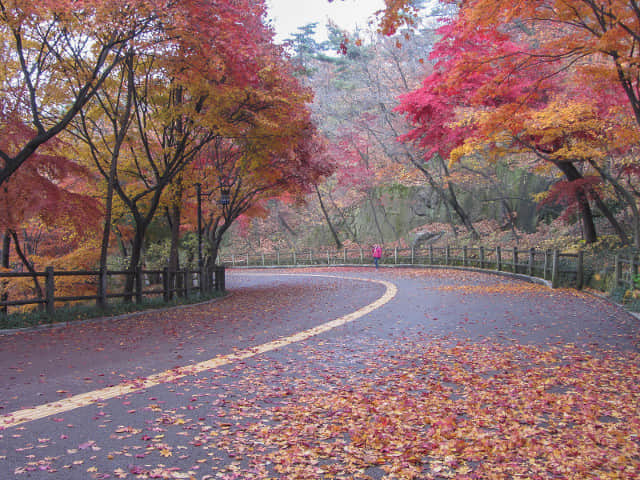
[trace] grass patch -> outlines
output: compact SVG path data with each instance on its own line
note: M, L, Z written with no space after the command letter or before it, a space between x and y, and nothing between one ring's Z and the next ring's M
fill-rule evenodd
M104 317L115 316L128 313L165 308L181 305L188 305L222 297L226 294L218 291L201 296L195 295L186 298L177 298L165 303L161 297L157 298L146 299L139 303L129 303L121 301L114 301L105 308L100 308L95 305L81 304L56 308L54 314L48 315L43 311L34 311L4 315L0 314L0 329L9 329L26 328L41 325L45 325Z

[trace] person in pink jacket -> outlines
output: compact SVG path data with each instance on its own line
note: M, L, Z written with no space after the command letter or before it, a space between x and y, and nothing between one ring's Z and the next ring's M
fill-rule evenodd
M372 254L374 261L375 266L377 269L379 265L379 261L382 255L382 249L378 244L374 244L372 248Z

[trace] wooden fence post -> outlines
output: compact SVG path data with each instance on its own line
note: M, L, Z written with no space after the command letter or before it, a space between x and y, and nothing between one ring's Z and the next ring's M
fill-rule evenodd
M394 249L394 264L397 265L398 261L398 250L396 246Z
M502 268L501 248L502 247L498 246L497 246L496 249L496 270L501 272Z
M467 246L464 246L463 249L463 266L465 266L466 267L468 263L468 251Z
M485 247L481 246L479 248L479 254L480 268L483 269L485 268L485 253L484 248Z
M55 296L55 288L54 271L54 267L48 266L45 270L46 277L45 280L45 302L46 313L50 315L54 314L55 310L54 300Z
M262 266L265 266L265 256L263 251L261 254Z
M630 273L631 289L635 288L635 280L638 276L638 260L636 256L637 255L632 255L630 262L631 262L631 269Z
M530 248L529 252L528 267L528 274L529 276L533 276L534 265L535 257L535 250L534 248Z
M330 265L330 254L328 250L327 253L327 265Z
M552 288L558 288L559 284L559 252L557 249L553 251L552 268L551 276Z
M135 275L134 279L135 281L135 293L136 303L140 304L142 302L143 280L142 266L137 266L135 270Z
M413 245L411 248L411 263L413 266L414 262L415 254L415 249Z
M185 273L185 295L188 299L191 295L192 283L192 276L193 272L188 269L190 268L186 268Z
M107 305L107 268L103 268L99 271L98 284L98 297L97 301L98 307L104 309Z
M163 279L163 301L168 302L170 298L170 289L171 283L169 277L169 268L164 266L162 275Z
M178 297L182 297L186 296L185 290L186 276L185 271L183 270L178 270L175 275L176 275L176 281L177 295Z
M615 287L619 286L621 279L621 262L620 255L616 253L615 258L615 265L614 269Z
M513 273L518 273L518 251L517 247L513 247L513 262L512 269Z
M291 252L293 253L292 257L293 255L293 265L296 266L297 264L297 260L296 253L295 249Z
M583 288L584 282L584 253L581 249L578 253L577 260L576 284L576 288L579 290Z
M363 250L360 246L360 263L362 264L364 263L364 259Z
M280 263L280 253L278 249L276 252L276 258L277 264L279 267Z
M450 252L450 247L451 246L447 245L445 251L445 265L449 266Z
M433 245L429 245L429 262L432 266L433 265L434 257L434 252Z

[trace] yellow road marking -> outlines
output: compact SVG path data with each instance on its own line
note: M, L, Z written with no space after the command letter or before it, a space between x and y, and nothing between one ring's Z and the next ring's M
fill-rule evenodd
M377 300L349 314L304 331L231 354L218 356L212 359L199 363L164 371L146 378L80 394L50 403L9 413L0 420L0 428L9 428L21 424L59 414L117 397L150 388L160 384L174 381L189 375L193 375L280 348L312 337L353 321L371 312L389 302L397 294L397 288L393 283L382 280L315 274L306 276L316 276L373 282L383 284L386 288L385 293ZM304 274L283 274L300 276Z

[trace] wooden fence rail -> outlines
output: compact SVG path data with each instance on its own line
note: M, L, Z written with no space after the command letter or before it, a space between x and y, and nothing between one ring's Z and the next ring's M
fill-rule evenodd
M160 270L137 270L134 275L134 290L130 293L122 293L123 282L114 281L118 277L125 278L131 274L127 271L56 271L51 267L47 267L44 272L35 272L36 278L45 280L41 298L35 294L30 298L6 298L6 282L18 278L33 278L35 274L20 272L0 272L0 282L5 293L0 300L0 310L6 313L9 307L37 305L51 315L55 310L56 304L83 301L95 301L99 306L106 307L109 299L123 298L127 301L134 300L139 304L146 297L162 295L164 302L174 298L225 290L225 265L236 267L267 266L303 266L372 265L370 253L360 248L337 250L278 251L256 254L243 253L221 254L218 259L222 265L205 272L187 269L173 272L167 268ZM492 247L437 247L431 246L423 248L384 248L381 264L395 265L458 266L523 274L549 280L554 288L562 284L581 289L585 284L584 252L564 253L557 250L547 250ZM627 257L616 255L614 265L616 286L631 289L640 288L639 263L637 256ZM56 296L56 279L73 276L85 278L85 284L95 289L95 294L66 296Z
M431 246L423 248L384 248L381 263L395 265L414 265L459 266L523 274L549 280L555 289L561 284L581 289L585 282L584 257L583 252L573 253L563 253L557 250L540 250L532 248L526 249L494 247L438 247ZM219 259L220 263L233 267L244 266L280 266L363 265L372 263L370 253L361 249L352 249L334 250L278 251L258 254L240 253L220 254Z
M168 301L175 297L188 297L196 293L200 295L214 291L225 291L225 266L217 266L203 272L188 269L172 271L167 268L160 270L145 270L138 268L134 274L127 271L55 271L53 267L47 267L44 272L27 273L17 272L0 272L0 282L5 283L8 279L23 278L44 278L44 289L41 297L8 299L7 286L3 285L3 295L0 307L4 313L8 313L8 307L31 305L37 305L49 314L53 314L57 304L84 301L95 301L99 307L107 307L108 299L122 298L128 301L135 299L136 303L141 303L145 297L162 295L164 301ZM89 290L94 290L96 294L61 296L56 294L56 280L63 277L81 277ZM119 277L124 278L134 276L134 292L113 291L122 287L123 282L114 280Z

